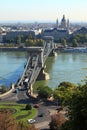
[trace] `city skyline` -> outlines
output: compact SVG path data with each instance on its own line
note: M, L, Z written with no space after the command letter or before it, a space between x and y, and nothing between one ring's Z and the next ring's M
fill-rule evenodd
M87 10L86 5L87 7L87 1L85 0L54 0L31 0L33 1L25 0L0 0L0 22L5 21L46 21L50 22L55 21L58 17L59 23L64 13L66 17L66 19L68 19L72 22L87 22L87 19L86 14Z

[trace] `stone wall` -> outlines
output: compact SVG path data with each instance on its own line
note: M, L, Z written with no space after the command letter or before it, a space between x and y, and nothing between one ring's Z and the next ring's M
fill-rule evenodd
M15 88L13 83L11 86L11 89L5 93L1 94L0 93L0 98L5 96L9 94L14 91Z

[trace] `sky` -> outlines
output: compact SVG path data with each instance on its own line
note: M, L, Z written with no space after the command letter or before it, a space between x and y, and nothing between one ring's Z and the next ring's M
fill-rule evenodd
M68 19L72 22L87 22L87 0L0 0L0 21L31 21L50 21L48 22L55 21L58 17L58 19L60 22L63 15L64 13L66 17L66 19Z

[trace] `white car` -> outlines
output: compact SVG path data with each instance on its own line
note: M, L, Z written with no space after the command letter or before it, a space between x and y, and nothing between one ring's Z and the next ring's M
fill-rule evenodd
M28 122L31 123L31 124L36 122L36 120L32 119L28 119Z

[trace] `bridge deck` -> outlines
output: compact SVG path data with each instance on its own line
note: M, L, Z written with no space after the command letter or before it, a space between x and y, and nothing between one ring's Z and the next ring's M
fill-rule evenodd
M42 66L38 63L40 56L39 58L40 53L38 53L38 51L41 52L42 52L42 49L43 51L43 57L42 62L43 60L43 67L45 64L45 62L47 58L53 49L54 48L50 46L52 45L46 44L45 44L43 49L42 48L37 48L37 51L36 50L35 52L36 48L32 51L30 52L33 52L34 54L34 52L38 54L35 56L37 57L32 58L32 55L29 56L26 66L22 75L21 78L17 84L18 87L21 83L21 85L24 84L28 86L31 84L33 85L35 82L42 68Z

